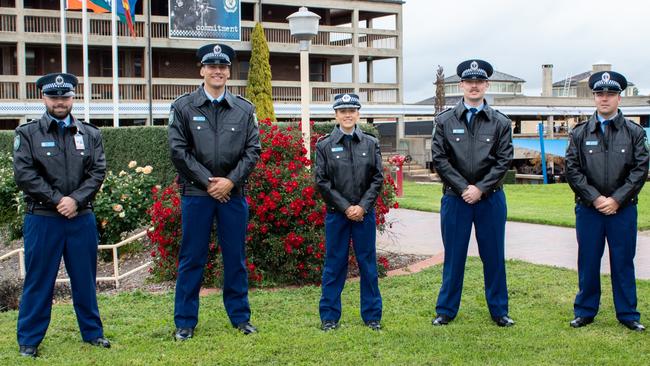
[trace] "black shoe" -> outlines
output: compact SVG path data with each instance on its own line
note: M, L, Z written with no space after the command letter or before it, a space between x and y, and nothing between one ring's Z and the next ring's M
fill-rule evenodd
M583 327L592 323L593 323L594 319L593 317L583 317L577 316L570 322L570 326L574 328L578 328Z
M436 318L432 320L432 325L437 326L441 326L446 325L454 319L444 314L438 314Z
M637 321L624 321L620 320L619 322L625 326L629 329L635 331L642 332L640 331L645 331L645 326L644 326L640 323Z
M365 322L366 326L375 331L378 331L382 329L381 324L379 320L373 320L371 321Z
M321 326L321 330L326 331L326 332L329 331L336 329L340 326L339 325L338 321L332 320L326 320L322 322Z
M25 357L29 357L36 358L37 356L37 346L25 346L21 345L20 347L19 345L19 352L21 356Z
M246 335L254 333L257 333L257 328L253 326L250 322L246 321L237 325L236 328L241 332Z
M109 340L103 337L98 337L98 338L85 342L90 344L92 344L90 345L106 348L110 348L111 346Z
M504 316L496 317L492 317L492 319L496 324L497 326L502 327L507 327L514 326L515 324L514 320L509 317L510 316L505 315Z
M193 337L194 329L195 328L176 328L175 332L174 333L174 337L176 341L184 341L189 339Z

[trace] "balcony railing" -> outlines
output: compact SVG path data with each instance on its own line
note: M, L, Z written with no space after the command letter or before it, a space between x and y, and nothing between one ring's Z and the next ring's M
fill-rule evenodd
M0 32L15 32L16 30L16 17L15 15L5 14L0 14Z
M56 34L60 33L60 17L37 16L25 15L25 32L30 33L37 33ZM103 19L90 19L89 23L90 35L103 36L111 36L111 21ZM66 32L69 34L82 34L82 18L70 18L69 16L66 20ZM130 36L128 26L118 21L118 36ZM134 27L137 36L142 36L144 31L144 22L135 22Z
M17 82L0 82L0 99L18 99L18 87L19 83Z
M182 94L194 91L199 84L200 80L188 79L172 79L158 78L153 80L152 87L153 101L172 101ZM367 87L359 87L359 95L362 103L397 104L398 87L394 84L360 84ZM345 83L312 82L312 103L331 103L335 94L354 92L354 84ZM145 102L148 97L145 79L129 78L121 78L120 83L120 101L131 102ZM288 103L299 103L301 92L299 82L289 81L272 81L273 102ZM112 98L112 85L109 78L101 77L92 79L91 90L91 97L93 101L111 102ZM18 82L5 82L0 84L0 99L17 99L18 89ZM246 80L229 80L228 85L229 91L234 94L246 96ZM26 84L26 95L28 100L37 100L41 98L41 94L35 84L35 77L31 77ZM83 100L83 82L76 87L75 99Z

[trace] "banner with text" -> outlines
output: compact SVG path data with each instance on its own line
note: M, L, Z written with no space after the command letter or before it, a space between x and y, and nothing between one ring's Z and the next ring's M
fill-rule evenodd
M240 0L170 0L169 9L169 38L176 38L201 39L207 39L231 41L237 41L241 40L241 24Z

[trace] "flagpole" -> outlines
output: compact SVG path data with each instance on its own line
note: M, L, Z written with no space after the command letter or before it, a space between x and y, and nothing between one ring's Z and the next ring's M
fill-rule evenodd
M66 8L66 0L60 0L60 8L61 12L60 19L61 48L61 72L66 73L67 71L67 65L66 42L66 18L65 14Z
M83 54L82 58L83 64L83 75L84 85L83 89L84 105L84 114L85 122L90 122L90 114L89 110L90 104L90 84L88 62L88 34L89 32L87 8L87 0L82 0L82 23L83 43L82 41Z
M113 107L113 127L119 127L119 87L118 80L119 76L117 34L117 7L116 0L112 0L111 5L111 17L112 39L112 54L113 58L112 69L113 83L112 87Z

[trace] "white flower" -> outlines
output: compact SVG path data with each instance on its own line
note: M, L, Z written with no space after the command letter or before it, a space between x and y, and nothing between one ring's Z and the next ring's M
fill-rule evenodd
M151 173L153 171L153 167L149 165L148 165L143 168L142 172L147 175Z
M123 210L123 206L120 204L114 204L112 207L112 209L116 212L121 212Z
M123 212L120 212L118 216L121 218L124 218L125 216L125 212L121 211Z
M137 165L137 161L133 160L135 161L130 161L128 165L129 168L132 169L136 167Z
M141 167L137 167L136 170L137 173L141 173L143 172L143 168Z
M127 175L127 173L123 170L119 172L119 176L121 177Z

